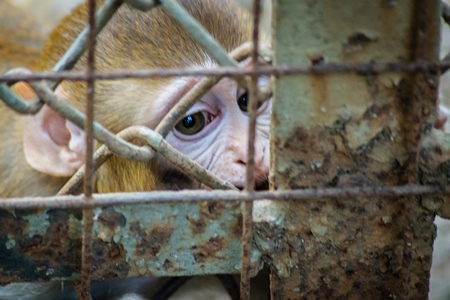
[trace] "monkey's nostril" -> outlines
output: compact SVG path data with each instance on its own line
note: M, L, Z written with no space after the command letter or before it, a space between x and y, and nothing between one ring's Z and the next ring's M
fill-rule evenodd
M247 163L242 160L237 160L236 163L242 165L247 165L245 164Z

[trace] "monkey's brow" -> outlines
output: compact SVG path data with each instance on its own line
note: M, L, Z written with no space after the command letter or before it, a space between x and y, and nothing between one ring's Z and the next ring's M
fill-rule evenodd
M163 110L163 115L167 115L169 112L182 98L185 95L194 87L196 83L200 81L200 78L190 78L192 79L188 79L178 91L175 91L175 94L169 98L169 99Z

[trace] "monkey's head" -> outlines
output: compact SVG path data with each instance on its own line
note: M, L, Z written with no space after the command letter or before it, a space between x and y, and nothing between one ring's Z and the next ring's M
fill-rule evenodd
M174 147L218 176L240 188L244 187L247 160L248 118L247 112L248 94L231 79L223 79L193 106L167 137L167 141ZM212 68L218 64L173 20L160 7L144 13L123 5L98 37L96 52L96 66L98 70L107 71L126 69L188 67ZM95 86L95 119L111 131L116 132L133 125L144 125L154 129L164 116L200 78L181 77L160 79L137 79L97 82ZM32 117L26 129L25 144L27 162L37 170L57 176L70 176L84 161L84 132L45 107L37 116ZM159 189L177 189L198 187L198 185L162 158L158 156L149 163L136 163L115 157L100 168L96 182L97 192L140 191ZM249 13L233 1L191 0L179 1L211 34L226 50L230 51L251 39L252 23ZM48 69L54 65L85 25L87 17L86 6L82 6L62 22L52 35L41 57L41 69ZM255 178L258 183L267 180L269 161L269 128L271 105L270 101L261 105L258 110L255 145ZM86 88L83 82L64 82L55 92L80 109L84 111ZM85 69L86 57L82 57L75 69ZM262 78L259 83L266 84L268 80Z

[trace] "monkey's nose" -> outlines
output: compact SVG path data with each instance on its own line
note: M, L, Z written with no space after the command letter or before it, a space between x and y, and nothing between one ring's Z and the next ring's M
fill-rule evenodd
M265 180L257 181L255 183L255 190L258 191L264 191L269 189L269 184L268 179L263 179ZM240 185L235 185L235 187L241 191L243 191L244 190L244 186Z
M240 165L244 165L245 167L246 163L246 162L240 159L237 159L236 163Z

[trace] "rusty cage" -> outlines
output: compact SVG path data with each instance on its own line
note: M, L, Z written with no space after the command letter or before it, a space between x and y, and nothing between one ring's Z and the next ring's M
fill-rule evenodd
M253 2L254 24L253 41L228 54L191 18L175 0L106 0L94 15L95 1L90 1L89 25L51 73L33 74L20 68L0 77L0 98L15 110L24 114L36 113L44 103L85 130L90 140L96 139L104 145L93 155L87 155L86 168L78 171L58 196L43 198L3 199L0 203L1 282L65 280L78 282L79 298L89 299L90 280L144 276L184 276L235 273L241 273L240 299L250 299L250 277L258 272L263 260L270 268L271 299L423 299L427 297L435 228L433 222L435 215L450 218L449 190L450 139L434 127L439 76L450 64L438 58L441 13L450 20L447 7L436 0L342 0L283 0L273 1L272 24L272 49L258 41L261 3L257 0ZM171 150L163 138L194 101L224 76L231 77L250 90L251 102L271 96L270 89L258 89L256 84L259 74L272 76L272 98L270 191L254 191L253 164L248 163L246 189L239 191ZM204 70L128 70L109 73L96 72L94 58L95 36L124 2L144 11L160 5L183 26L219 64L221 68ZM166 117L154 132L144 127L134 127L116 137L93 121L94 81L122 78L183 75L205 77ZM113 153L135 160L150 160L154 149L217 191L199 191L104 194L92 194L92 175L95 169ZM60 101L52 92L61 80L86 80L88 108L85 116ZM8 82L28 81L42 100L31 104L22 101L9 91ZM272 62L271 66L252 65L251 69L239 69L235 61L250 56L255 63L261 57ZM87 49L89 60L88 72L67 72ZM153 150L132 145L125 140L138 136L145 139ZM255 112L251 110L249 137L254 136ZM68 196L84 182L84 193ZM202 234L195 234L194 226L202 226ZM146 247L155 247L158 251L137 251ZM249 154L254 142L249 138ZM86 148L92 154L92 143Z

